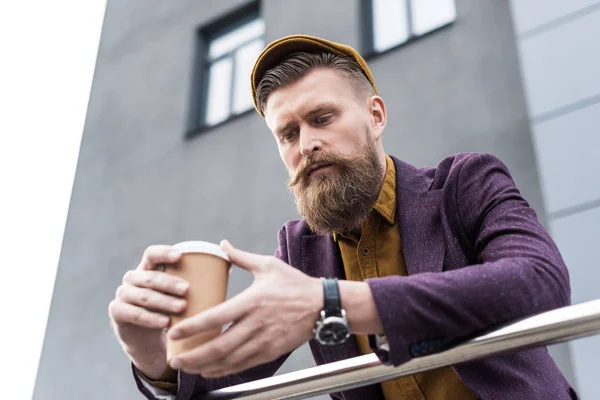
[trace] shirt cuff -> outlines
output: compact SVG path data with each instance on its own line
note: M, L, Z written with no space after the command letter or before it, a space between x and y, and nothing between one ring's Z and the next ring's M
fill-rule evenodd
M376 334L375 337L375 344L378 350L389 352L390 351L389 344L387 338L385 334Z
M385 334L376 334L374 335L368 335L368 341L370 347L373 351L384 364L389 364L389 356L390 348L389 343Z
M157 380L153 380L147 377L140 371L136 369L136 373L144 386L147 389L160 400L168 400L175 399L179 384L179 373L168 366L166 369Z

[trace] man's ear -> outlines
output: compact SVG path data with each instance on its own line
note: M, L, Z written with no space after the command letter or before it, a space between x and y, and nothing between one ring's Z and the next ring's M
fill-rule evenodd
M387 119L386 106L384 100L380 96L374 95L369 98L368 103L368 108L370 115L370 119L372 133L375 139L379 139L380 138L387 123Z

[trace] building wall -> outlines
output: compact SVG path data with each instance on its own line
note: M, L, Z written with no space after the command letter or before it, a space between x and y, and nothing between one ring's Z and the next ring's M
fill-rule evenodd
M512 0L512 8L529 113L544 202L551 232L557 243L570 270L573 304L600 298L598 262L595 251L600 233L600 168L598 161L600 146L600 60L600 0L545 1L543 7L535 0ZM570 342L575 377L583 398L600 398L600 387L597 382L597 358L600 348L600 337L596 336Z
M156 0L138 0L126 2L109 1L107 9L76 176L34 398L39 399L129 399L142 397L136 392L127 361L111 331L106 310L125 271L135 268L146 245L193 239L216 241L226 237L241 249L271 255L276 245L276 232L285 220L297 218L292 196L285 188L287 175L265 123L252 112L188 140L184 139L190 95L196 29L246 3L242 0L181 0L175 3ZM465 151L493 152L507 163L523 193L545 222L543 203L509 6L505 1L457 0L457 20L454 24L411 43L368 60L388 108L389 122L384 141L387 152L419 166L434 164L448 154ZM266 42L291 33L309 33L358 47L361 43L361 0L347 0L343 8L336 3L313 0L293 1L263 0L261 10L267 26ZM308 349L302 347L284 366L283 373L313 365ZM251 276L236 269L232 277L230 296L251 284ZM553 351L563 371L570 372L568 354L561 347Z

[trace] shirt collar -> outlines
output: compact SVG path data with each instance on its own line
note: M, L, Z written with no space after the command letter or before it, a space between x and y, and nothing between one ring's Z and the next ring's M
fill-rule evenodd
M380 193L376 202L373 208L391 225L393 225L395 221L396 203L396 173L395 166L392 159L386 154L386 172Z

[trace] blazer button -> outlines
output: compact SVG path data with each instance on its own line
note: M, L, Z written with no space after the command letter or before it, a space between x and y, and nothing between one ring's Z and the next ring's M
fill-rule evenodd
M362 254L366 256L369 254L369 249L367 248L363 248L362 250Z
M409 353L414 357L418 357L422 355L422 350L420 345L416 344L410 347Z

